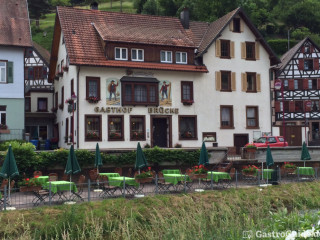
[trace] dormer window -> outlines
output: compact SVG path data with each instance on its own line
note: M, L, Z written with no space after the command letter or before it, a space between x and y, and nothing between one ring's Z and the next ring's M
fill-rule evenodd
M134 61L144 61L144 50L142 49L132 49L131 52L131 60Z
M127 55L128 49L126 48L115 48L115 60L128 60L128 53Z
M172 51L161 51L161 62L166 63L172 63Z
M187 64L187 53L185 52L176 52L176 63L181 64Z
M234 18L233 21L233 32L237 32L237 33L241 32L240 25L240 18Z
M310 46L305 46L304 49L305 54L306 53L310 53L311 51L310 50Z

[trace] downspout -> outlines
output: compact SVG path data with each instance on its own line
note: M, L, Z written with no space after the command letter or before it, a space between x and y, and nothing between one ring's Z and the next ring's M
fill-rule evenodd
M77 109L77 149L79 149L79 109L80 111L79 106L80 106L79 103L79 78L80 70L80 66L77 66L77 95L76 93L77 97L77 106L78 104Z

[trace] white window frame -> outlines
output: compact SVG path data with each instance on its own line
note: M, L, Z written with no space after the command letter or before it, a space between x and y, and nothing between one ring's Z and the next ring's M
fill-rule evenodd
M115 47L115 60L128 60L128 49L127 48ZM120 58L118 58L116 57L116 53L119 48L120 52ZM122 55L122 50L125 50L126 52L126 56L125 59Z
M164 63L172 63L172 51L169 51L161 50L160 55L160 61ZM163 61L162 57L162 54L164 51L165 55L165 59ZM168 60L168 56L169 52L171 56L171 61Z
M187 57L187 52L176 52L176 63L179 64L187 64L187 60L188 62ZM185 54L185 62L182 61L183 57L182 59L183 54ZM180 60L178 63L177 56L178 55L180 55Z
M0 83L7 83L7 61L0 61L1 62L5 64L5 66L0 66ZM1 73L2 69L4 69L5 75L4 74L4 79L1 78Z
M133 48L135 49L131 49L131 60L134 61L144 61L144 50L142 49L137 49ZM139 51L143 52L142 53L142 59L139 59L139 53L138 55ZM136 53L136 59L133 58L133 54L134 50Z

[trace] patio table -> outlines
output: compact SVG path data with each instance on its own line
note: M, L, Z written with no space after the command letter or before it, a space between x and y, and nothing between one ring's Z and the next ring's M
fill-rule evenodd
M186 178L186 181L191 181L190 177L188 175L178 174L163 174L165 181L166 182L172 183L174 185L178 184L180 182L185 180Z
M229 174L230 173L224 172L208 171L207 179L210 179L211 181L211 175L214 182L218 182L220 179L225 180L223 179L227 179L231 180L231 178Z
M139 182L138 184L135 180L135 178L125 177L120 176L118 177L109 177L109 185L114 186L115 186L123 188L124 181L125 181L125 185L134 186L139 187Z
M107 176L108 178L113 177L120 177L120 174L118 173L99 173L99 175L103 176Z
M163 172L161 173L166 174L181 174L180 170L178 169L165 169L161 171Z
M272 179L272 174L274 171L274 169L263 169L263 179L268 179L268 180Z
M41 185L43 185L47 182L49 181L49 176L40 176L36 178L39 183L41 183Z
M313 168L311 167L298 167L295 172L297 174L301 175L305 175L314 176L315 174L315 172Z
M49 191L50 185L51 182L51 192L55 194L61 192L66 191L70 191L70 183L71 185L71 190L72 192L76 192L78 191L76 186L74 182L62 181L53 181L49 182L46 182L43 186L44 189L48 189Z

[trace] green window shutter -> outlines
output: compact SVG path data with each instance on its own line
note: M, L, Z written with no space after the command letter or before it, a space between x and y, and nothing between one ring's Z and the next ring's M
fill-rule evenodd
M9 62L7 63L8 65L8 79L7 83L13 83L13 62Z

